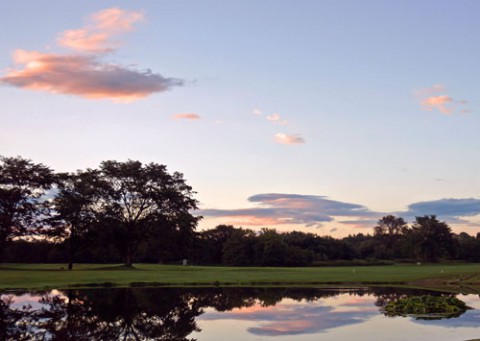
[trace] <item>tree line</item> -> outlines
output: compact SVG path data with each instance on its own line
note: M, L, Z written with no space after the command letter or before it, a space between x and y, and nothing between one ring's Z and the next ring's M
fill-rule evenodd
M201 264L218 264L236 266L274 266L349 265L355 262L359 265L376 263L383 264L394 262L433 262L458 260L472 262L480 262L480 234L474 237L464 232L457 234L453 233L447 223L441 221L434 215L418 216L410 227L403 218L389 215L380 219L373 230L373 234L357 234L338 239L297 231L280 233L273 229L264 228L259 232L227 225L221 225L211 230L202 231L196 235L196 257Z
M124 262L129 268L133 262L168 262L188 259L192 264L242 266L302 266L332 264L340 264L344 261L364 263L402 261L406 262L456 260L480 262L480 235L474 237L466 233L454 234L446 222L439 221L435 215L418 216L410 226L403 218L389 215L380 219L370 235L361 233L337 239L332 237L296 231L280 233L273 229L263 228L259 232L229 225L220 225L210 230L195 231L200 216L193 215L198 203L193 197L195 193L179 172L169 173L166 166L154 163L144 164L138 161L104 161L95 169L80 170L73 173L56 173L46 166L18 157L0 157L0 262L67 262L70 270L75 262L108 263Z
M136 161L119 162L110 160L102 162L98 168L82 170L72 173L55 173L48 167L20 157L0 157L0 264L3 257L9 253L5 252L8 243L17 240L16 244L25 242L27 236L30 240L29 246L36 243L53 245L57 243L65 244L68 261L68 269L72 268L75 255L89 248L88 241L97 246L96 253L111 252L122 258L126 266L130 267L141 245L152 241L177 240L187 244L193 238L193 232L200 217L194 216L191 212L197 208L197 202L193 197L194 193L191 187L187 185L181 173L175 172L170 174L164 165L154 163L146 164Z

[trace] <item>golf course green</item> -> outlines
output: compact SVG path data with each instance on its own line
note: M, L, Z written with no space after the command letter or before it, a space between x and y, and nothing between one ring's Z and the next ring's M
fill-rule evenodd
M460 287L465 286L480 287L480 264L415 264L382 266L344 267L299 267L295 268L265 267L229 267L164 265L152 264L137 264L132 268L126 268L120 265L104 264L78 264L69 272L63 264L3 264L0 268L0 289L60 289L76 287L139 286L253 286L269 285L288 286L337 285L376 285L430 287Z

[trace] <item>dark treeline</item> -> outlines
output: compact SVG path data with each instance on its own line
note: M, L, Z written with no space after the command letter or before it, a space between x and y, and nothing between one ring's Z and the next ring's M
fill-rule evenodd
M241 266L294 266L358 264L385 264L393 262L432 262L456 260L480 262L480 236L473 237L466 233L454 234L448 225L433 215L420 216L409 226L402 218L389 215L380 219L371 234L358 234L338 239L297 231L282 233L264 227L259 232L222 224L210 230L195 232L199 217L191 213L197 208L192 189L188 186L180 173L168 173L165 166L153 163L144 165L137 161L103 161L97 169L89 169L72 173L55 173L47 167L18 157L12 158L0 157L0 262L53 263L68 263L68 268L72 268L74 262L93 263L113 263L124 262L127 267L134 262L169 263L188 259L189 264Z

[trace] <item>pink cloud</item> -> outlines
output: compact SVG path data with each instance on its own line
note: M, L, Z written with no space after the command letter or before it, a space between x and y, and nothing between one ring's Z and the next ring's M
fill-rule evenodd
M287 217L263 217L251 215L232 215L225 218L223 223L231 225L240 226L262 226L262 227L279 225L288 223L293 221Z
M102 60L106 52L112 52L120 45L119 41L112 40L116 36L132 30L135 23L143 19L143 13L123 10L116 8L110 8L92 14L86 27L75 30L67 30L59 35L57 42L60 46L74 50L69 54L44 53L37 51L16 50L13 55L14 67L8 70L6 74L0 77L0 84L26 89L61 94L68 94L90 99L107 99L117 102L129 102L144 98L152 94L166 91L175 86L183 85L183 81L175 78L167 78L158 73L154 73L149 70L137 70L120 65L106 62Z
M451 114L455 111L452 108L448 107L448 104L452 103L453 99L450 97L446 95L441 95L439 96L434 96L428 97L422 100L421 104L425 109L430 111L435 109L443 113L444 114Z
M286 134L282 133L276 133L274 137L276 143L281 144L293 145L294 144L304 144L305 142L304 138L299 134L291 135Z
M434 84L432 87L421 89L416 92L416 96L417 96L423 108L428 111L438 111L446 115L453 114L457 112L464 113L469 111L469 109L462 107L469 103L465 100L457 100L448 95L446 88L443 84Z
M202 118L197 114L193 113L184 113L182 114L176 114L172 116L173 118L179 120L177 119L192 120L198 120Z
M143 20L144 16L142 12L127 11L117 8L110 8L98 12L90 16L88 25L84 28L73 30L68 30L60 34L56 42L61 46L66 47L81 52L93 52L98 53L111 51L115 49L120 45L118 41L113 41L112 38L120 34L133 30L133 24L139 21Z
M184 84L180 79L167 78L149 71L139 71L112 64L102 62L95 56L46 54L34 51L16 50L13 57L15 64L20 66L20 70L11 70L4 76L0 78L0 83L25 89L46 91L48 92L75 95L91 99L100 99L105 98L119 102L129 102L146 97L154 93L168 91L171 87Z

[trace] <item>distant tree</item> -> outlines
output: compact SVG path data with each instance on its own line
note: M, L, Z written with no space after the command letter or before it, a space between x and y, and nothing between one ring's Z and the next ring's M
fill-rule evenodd
M145 240L153 229L174 229L180 231L193 231L200 217L194 217L190 211L197 209L197 202L193 197L194 192L191 187L187 185L181 173L176 172L170 175L167 171L166 166L154 163L144 165L140 162L130 160L126 162L108 161L102 162L99 169L101 179L103 183L100 199L97 203L97 208L105 220L110 222L114 226L118 244L124 256L126 266L131 268L134 255L139 244Z
M435 215L426 215L421 217L416 217L416 219L412 226L413 240L415 244L415 250L418 256L429 262L437 262L440 257L451 256L454 249L454 244L453 235L449 226L444 222L440 222Z
M288 251L288 246L284 240L282 235L273 229L262 229L259 236L257 238L256 248L257 252L255 261L259 263L258 265L267 266L281 266L285 265L287 257Z
M223 245L222 254L222 262L224 265L235 266L249 266L253 264L254 260L254 247L256 242L256 238L255 234L252 230L240 228L234 231L234 232Z
M102 186L97 171L91 170L79 171L76 173L63 173L58 175L57 181L58 192L53 201L53 206L54 214L51 220L52 223L50 228L45 229L44 233L52 237L65 239L68 245L68 268L70 271L73 267L74 255L80 237L85 234L92 225L96 218L95 207L99 197L100 190Z
M36 164L29 160L18 157L6 157L0 156L0 265L3 258L3 254L7 242L15 237L24 236L29 232L34 232L34 229L40 227L43 220L48 214L48 208L47 201L45 197L46 192L50 189L54 180L54 175L50 168L41 164Z
M361 259L383 259L387 258L387 252L386 245L380 241L371 237L370 239L362 241L358 246L358 251Z
M480 241L474 237L462 231L459 235L454 235L455 244L456 248L456 258L462 260L473 262L480 262Z
M384 252L374 252L382 258L401 258L401 253L400 251L401 247L400 242L407 232L408 228L406 221L400 217L396 217L392 215L387 215L380 219L377 224L374 228L374 237L377 243L381 243L380 248L383 248Z
M195 242L196 244L197 259L201 262L205 264L222 264L222 253L223 247L225 243L232 235L236 229L231 225L226 225L222 224L217 226L213 229L203 231L198 234Z
M386 237L391 239L392 237L401 235L407 227L407 223L404 219L400 217L396 217L392 215L387 215L380 219L377 224L374 228L374 237Z

